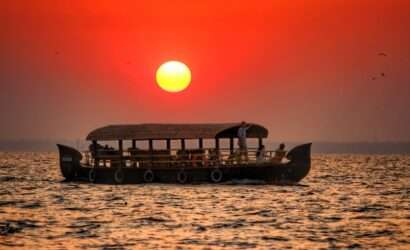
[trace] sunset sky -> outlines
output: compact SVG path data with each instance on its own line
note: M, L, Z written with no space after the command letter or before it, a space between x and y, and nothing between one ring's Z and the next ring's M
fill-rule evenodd
M244 120L259 123L268 127L272 140L317 141L410 141L410 0L346 0L186 1L77 1L5 0L0 2L0 140L27 139L84 138L91 129L109 124L160 122L227 122ZM192 83L186 90L179 93L171 93L161 90L155 82L155 72L160 65L169 60L183 61L192 71Z

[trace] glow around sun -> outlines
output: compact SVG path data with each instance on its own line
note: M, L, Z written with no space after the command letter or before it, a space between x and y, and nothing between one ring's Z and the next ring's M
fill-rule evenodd
M178 61L168 61L161 65L158 69L156 73L156 79L157 83L160 87L162 89L169 92L178 92L182 91L188 87L191 81L191 72L189 68L183 63Z

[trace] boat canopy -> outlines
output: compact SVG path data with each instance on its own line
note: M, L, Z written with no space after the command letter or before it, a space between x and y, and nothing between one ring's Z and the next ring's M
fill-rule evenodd
M100 140L104 141L123 140L146 140L153 139L151 140L174 139L192 139L231 138L237 137L237 131L240 126L240 123L211 123L209 124L145 124L123 125L111 125L99 128L94 130L89 133L86 139L92 141L96 141ZM264 127L258 124L248 123L249 128L247 132L247 138L266 138L268 135L268 130Z

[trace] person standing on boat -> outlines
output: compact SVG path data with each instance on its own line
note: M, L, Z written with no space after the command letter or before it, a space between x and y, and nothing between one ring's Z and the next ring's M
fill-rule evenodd
M247 140L246 142L247 136L247 130L251 127L250 123L248 126L245 121L243 121L238 129L237 135L239 140L238 142L240 150L240 158L242 159L244 155L246 161L248 161L247 144Z

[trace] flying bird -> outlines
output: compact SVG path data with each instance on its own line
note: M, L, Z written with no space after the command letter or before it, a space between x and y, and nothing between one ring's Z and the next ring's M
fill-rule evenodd
M385 73L383 71L380 75L383 77L385 77Z
M383 52L378 53L379 56L385 56L386 58L387 54Z

